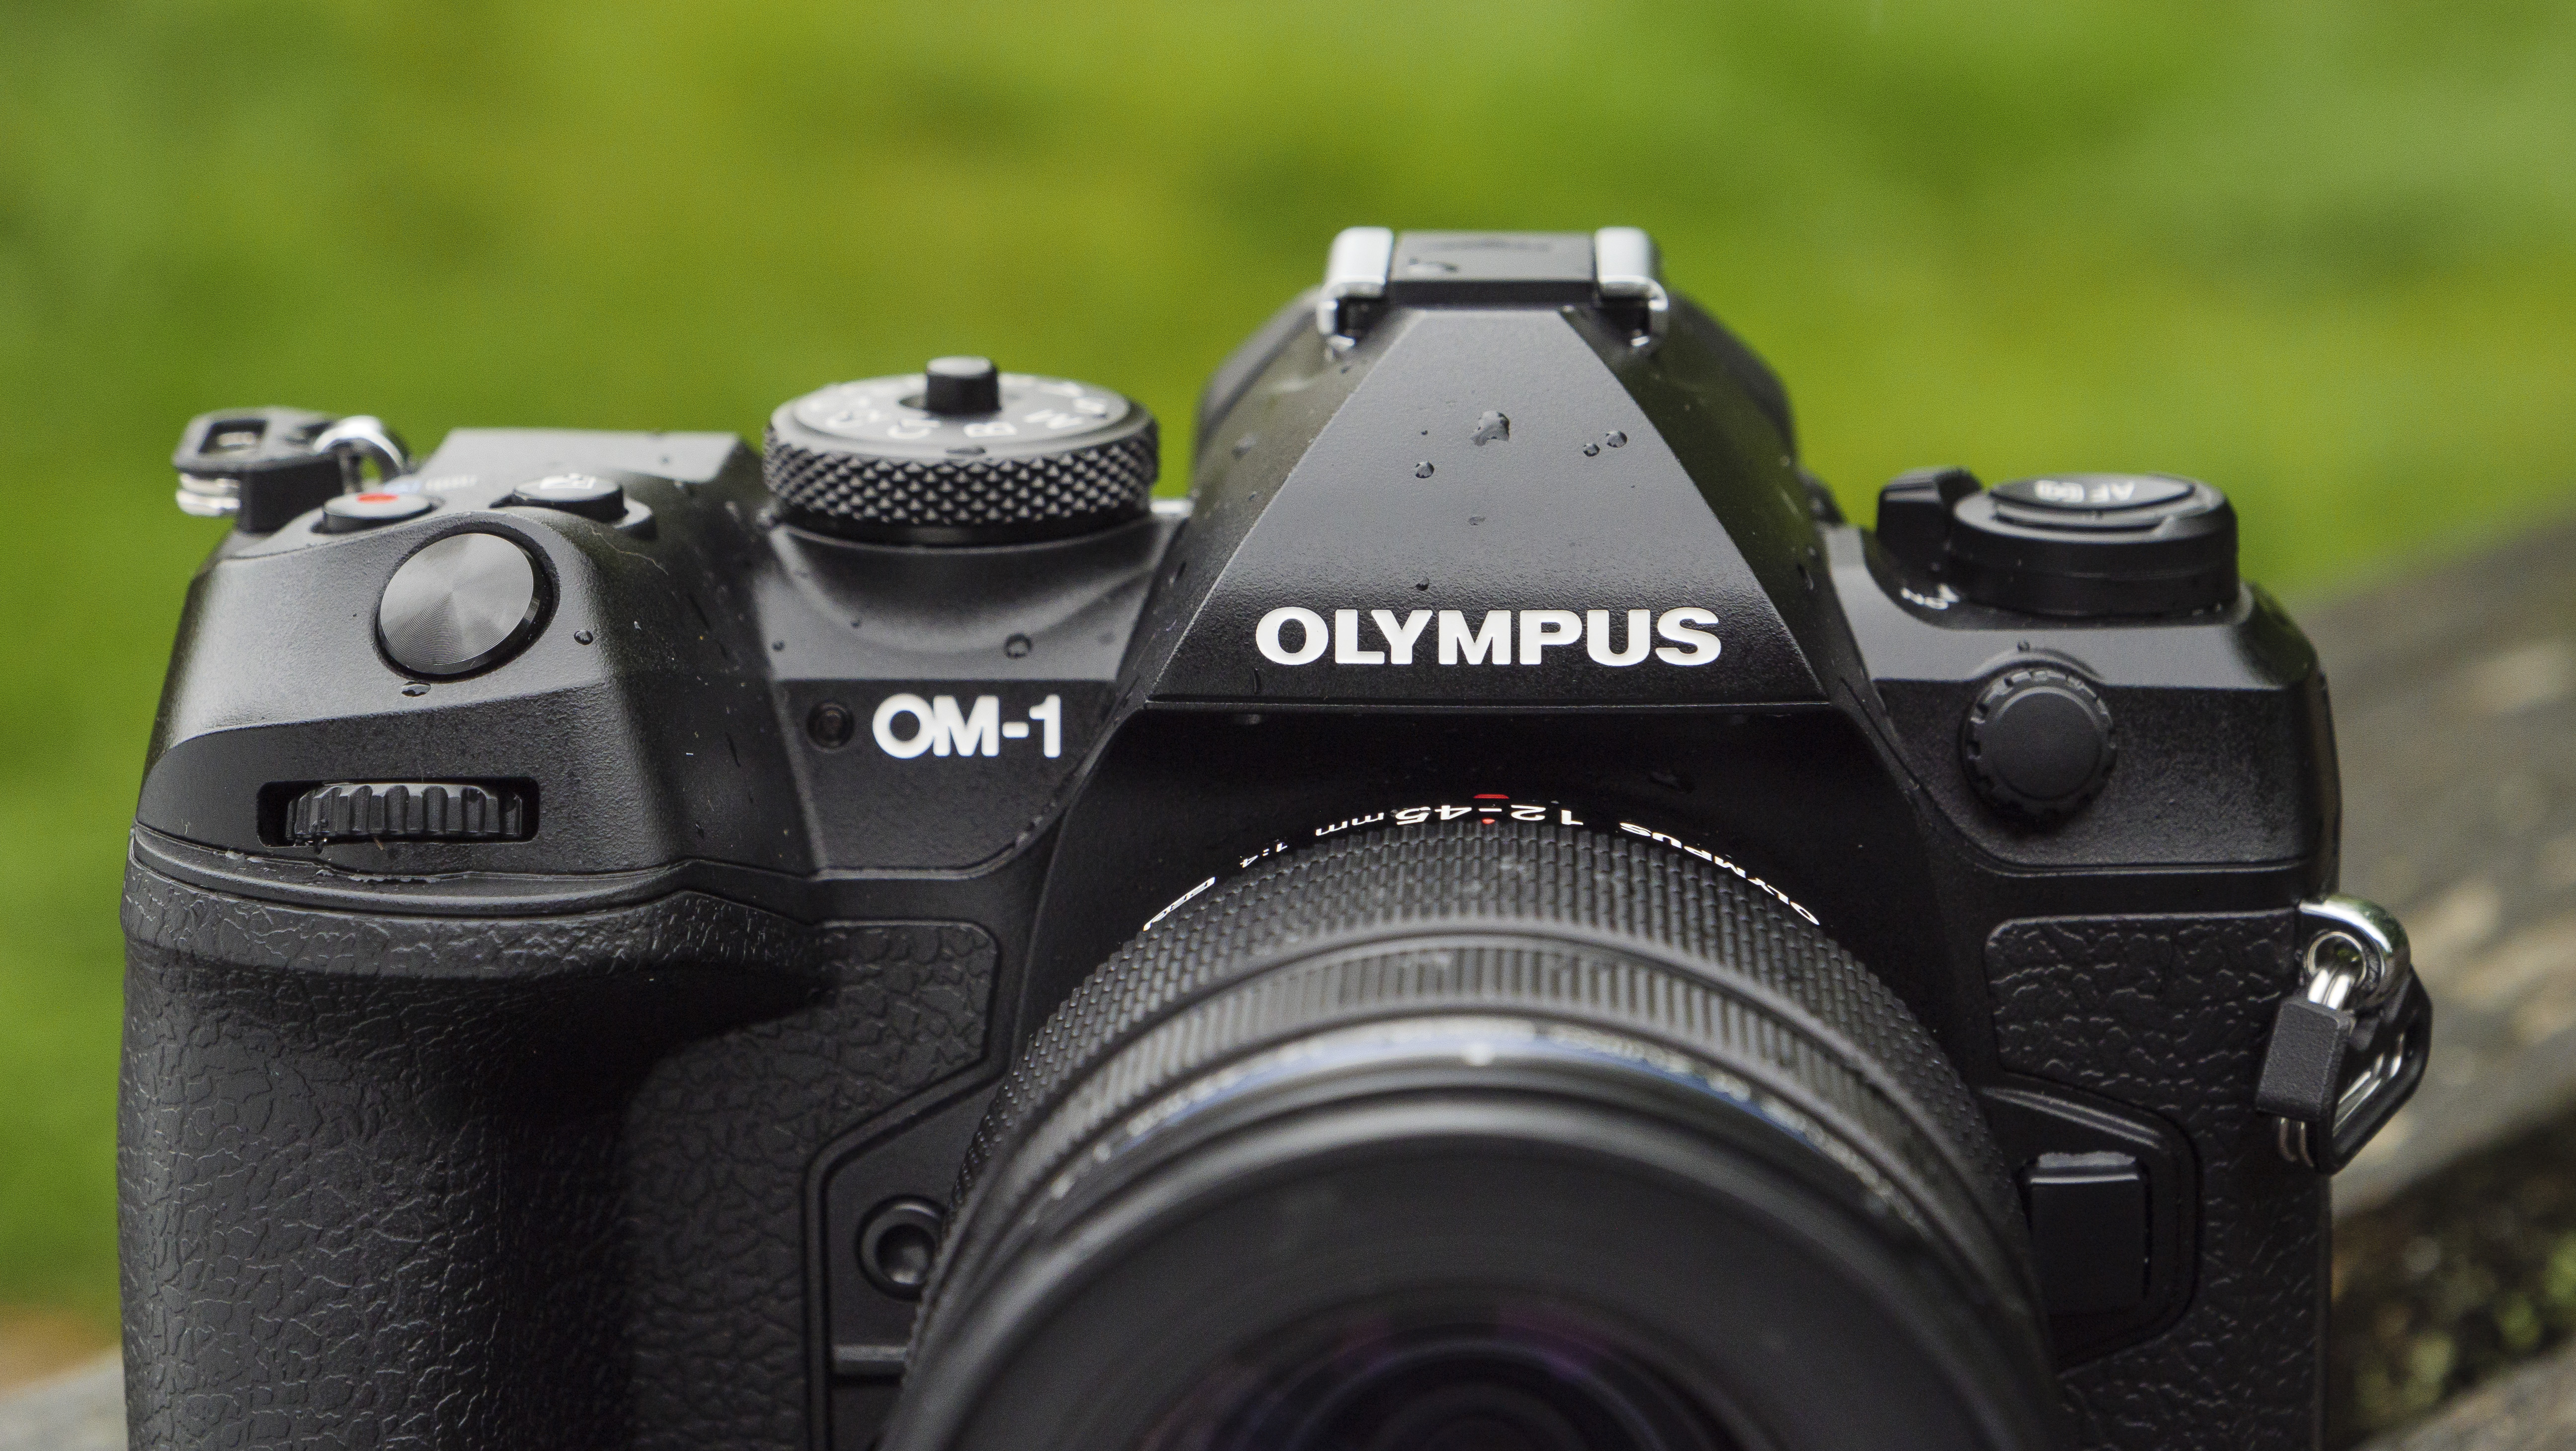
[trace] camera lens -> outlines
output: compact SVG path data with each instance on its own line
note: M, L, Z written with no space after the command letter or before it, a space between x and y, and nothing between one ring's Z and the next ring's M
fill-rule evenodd
M1218 1448L1271 1451L1731 1451L1736 1446L1612 1333L1565 1305L1524 1301L1469 1307L1380 1307L1325 1322L1212 1370L1161 1422L1140 1451Z
M1159 1451L1724 1451L1740 1447L2038 1448L2057 1444L2057 1400L2012 1192L1968 1089L1892 991L1775 891L1666 840L1531 823L1459 821L1357 831L1267 861L1160 918L1084 983L1022 1054L971 1149L954 1234L933 1277L885 1451L978 1451L1043 1444Z

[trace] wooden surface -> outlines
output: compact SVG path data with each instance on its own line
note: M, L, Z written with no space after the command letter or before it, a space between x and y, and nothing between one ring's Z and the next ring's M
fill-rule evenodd
M2445 1166L2565 1114L2576 1089L2576 527L2567 527L2341 602L2300 612L2328 667L2343 762L2345 889L2376 899L2401 915L2437 1008L2434 1067L2415 1101L2337 1182L2338 1219L2395 1209ZM2545 1355L2454 1398L2428 1418L2370 1443L2369 1451L2525 1451L2576 1444L2576 1348ZM124 1446L120 1379L113 1357L0 1402L0 1451L107 1451Z
M2480 1386L2448 1403L2435 1415L2370 1443L2367 1451L2541 1451L2576 1446L2576 1348L2563 1349Z
M2336 1182L2338 1214L2358 1212L2445 1163L2565 1109L2576 1078L2576 756L2576 528L2560 527L2442 570L2302 615L2328 667L2344 779L2344 887L2398 913L2437 1011L2432 1069L2414 1101Z
M121 1365L112 1353L93 1363L0 1400L0 1451L123 1451L127 1444L123 1410Z

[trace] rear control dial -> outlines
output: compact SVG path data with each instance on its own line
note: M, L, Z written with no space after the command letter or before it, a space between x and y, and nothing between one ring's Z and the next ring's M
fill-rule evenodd
M911 544L988 544L1057 537L1109 526L1141 515L1158 468L1157 428L1145 408L1112 391L1070 380L999 371L987 358L945 357L932 360L923 372L833 385L782 406L773 416L766 440L763 476L793 523L830 534Z

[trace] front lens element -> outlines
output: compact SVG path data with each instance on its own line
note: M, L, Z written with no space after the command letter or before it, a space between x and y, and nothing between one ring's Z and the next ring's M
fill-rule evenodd
M1399 1313L1383 1309L1327 1321L1214 1367L1139 1451L1732 1451L1737 1443L1714 1430L1706 1415L1679 1396L1626 1337L1571 1306L1526 1302L1481 1308Z

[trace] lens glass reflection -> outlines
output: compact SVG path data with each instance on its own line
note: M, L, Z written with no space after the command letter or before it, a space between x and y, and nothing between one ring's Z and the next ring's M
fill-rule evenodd
M1214 1367L1157 1427L1139 1451L1738 1451L1741 1442L1720 1430L1714 1412L1682 1394L1628 1338L1565 1306L1523 1303L1352 1312L1303 1327Z

